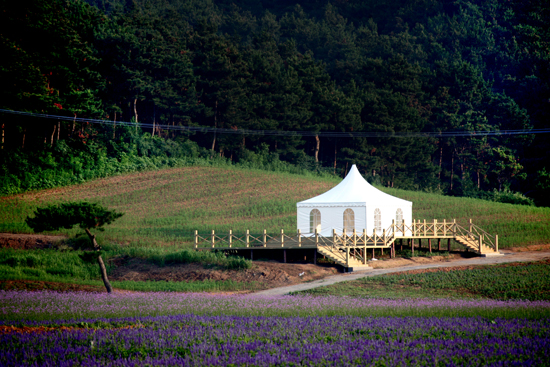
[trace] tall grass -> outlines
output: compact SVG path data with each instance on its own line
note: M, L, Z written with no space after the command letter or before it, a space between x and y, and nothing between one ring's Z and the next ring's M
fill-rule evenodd
M510 299L537 301L541 300L550 301L550 261L540 261L542 262L504 264L479 267L472 269L447 270L443 269L417 274L404 272L405 273L383 275L363 278L355 281L345 282L301 292L305 294L362 297L406 298L411 297L445 297L458 298L479 297L502 300L512 300Z
M235 234L244 233L247 228L254 233L260 233L265 229L270 233L278 233L281 229L290 234L296 232L296 203L324 192L335 186L340 180L335 178L298 175L289 173L278 173L224 166L220 167L186 167L136 173L97 180L79 185L28 193L0 198L0 231L31 233L23 220L41 205L71 200L89 200L127 214L107 227L105 232L100 234L106 243L113 242L129 247L172 246L180 248L191 247L194 229L205 235L212 230L225 234L231 229ZM479 199L449 197L428 193L382 188L387 193L413 202L413 217L417 219L455 220L465 225L470 218L477 224L492 234L499 234L500 248L546 243L550 235L550 208L541 208L484 201ZM77 229L55 232L70 235L77 233Z

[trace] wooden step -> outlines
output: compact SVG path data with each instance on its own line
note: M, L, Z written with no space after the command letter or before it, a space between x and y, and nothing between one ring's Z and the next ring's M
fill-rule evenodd
M483 244L482 244L481 248L481 252L479 246L479 242L475 240L473 240L465 236L458 236L454 239L459 243L474 251L482 256L498 256L503 255L493 249Z
M371 269L371 267L365 264L358 260L350 254L349 261L350 262L346 262L346 254L342 251L335 251L331 248L326 246L319 246L317 250L319 253L325 256L339 264L348 269L348 271L353 271Z

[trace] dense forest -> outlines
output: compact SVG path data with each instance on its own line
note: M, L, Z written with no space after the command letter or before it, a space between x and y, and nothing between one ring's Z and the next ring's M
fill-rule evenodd
M312 0L299 2L264 0L55 0L3 1L0 17L0 99L2 138L0 169L1 195L63 184L152 165L177 164L177 159L195 158L241 162L264 160L342 176L354 162L371 182L387 186L550 206L550 134L536 131L550 128L550 9L546 0L376 0Z

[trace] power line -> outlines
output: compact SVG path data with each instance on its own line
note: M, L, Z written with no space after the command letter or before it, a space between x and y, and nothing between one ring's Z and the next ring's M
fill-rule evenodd
M449 131L441 132L363 132L309 131L254 130L248 129L231 129L189 125L185 126L175 126L163 124L141 123L84 118L56 115L52 115L10 110L0 109L0 112L11 114L33 117L59 120L84 122L103 125L109 124L113 124L132 127L151 128L160 128L164 130L185 131L194 132L224 134L274 136L312 136L327 137L350 138L417 138L422 137L426 138L431 137L435 138L456 137L471 137L539 134L550 133L550 129L526 129L504 130Z

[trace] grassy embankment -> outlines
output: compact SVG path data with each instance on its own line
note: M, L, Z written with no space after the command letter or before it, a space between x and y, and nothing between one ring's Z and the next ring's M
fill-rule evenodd
M265 228L272 234L284 229L286 233L296 233L296 202L322 193L336 185L340 180L233 168L189 167L137 173L97 180L79 185L28 193L0 198L0 232L32 233L23 220L38 207L47 204L73 200L89 200L126 214L97 235L105 249L105 257L126 256L146 258L159 264L190 247L194 229L204 234L213 230L226 233L230 228L237 234L249 229L253 233L259 233ZM456 220L464 225L469 218L489 232L499 234L501 248L525 246L546 243L550 235L550 209L489 202L476 199L447 197L433 194L392 189L382 189L390 194L413 201L413 212L416 219ZM15 256L2 250L4 260L0 260L0 278L5 279L40 279L99 283L94 268L85 271L74 252L53 253L50 258L60 258L59 266L46 261L25 260L20 263L9 258ZM165 284L142 285L115 283L115 287L134 289L205 290L203 285L176 286ZM213 287L220 290L238 290L252 286L239 284L226 284ZM31 255L40 258L49 251L33 251ZM54 233L74 236L78 229ZM216 263L221 267L232 267L223 259ZM210 258L205 258L197 262L212 263ZM66 264L72 264L70 256L76 259L70 268Z
M433 269L428 272L417 274L409 272L376 276L353 281L345 282L296 293L323 296L346 296L374 298L442 298L484 298L504 300L516 299L525 300L550 300L550 259L545 261L526 263L514 263L484 266L465 269Z

